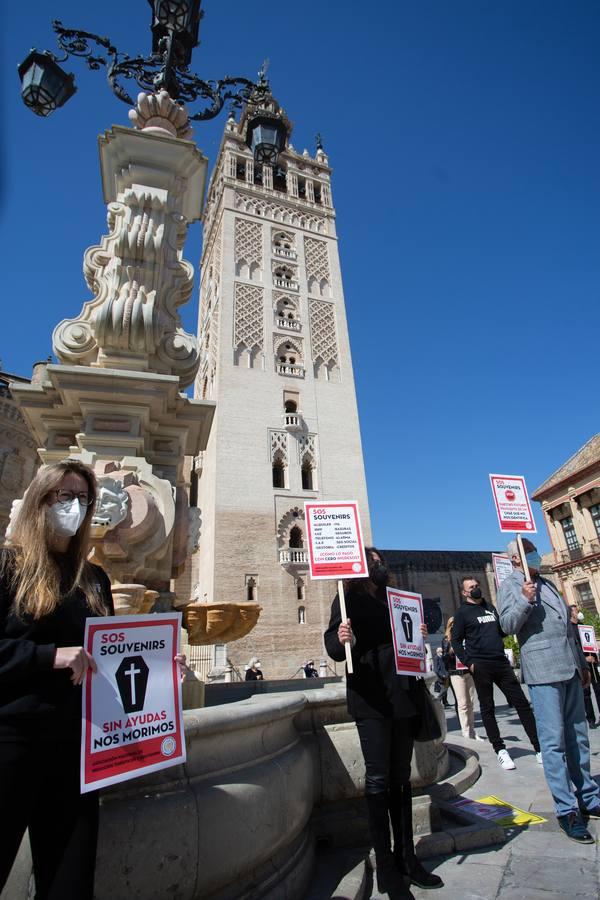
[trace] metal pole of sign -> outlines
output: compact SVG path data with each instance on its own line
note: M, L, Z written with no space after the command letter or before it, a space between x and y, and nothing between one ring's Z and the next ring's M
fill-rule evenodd
M347 615L344 591L343 582L340 578L338 581L338 595L340 603L341 619L343 623L347 623ZM347 668L349 673L353 675L353 666L351 650L351 641L344 641Z

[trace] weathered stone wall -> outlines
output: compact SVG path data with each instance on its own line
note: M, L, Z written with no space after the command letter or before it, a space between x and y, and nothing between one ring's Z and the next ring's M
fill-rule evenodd
M36 443L10 391L10 382L15 378L23 383L28 381L0 371L0 545L4 537L9 520L12 504L15 499L21 498L26 488L32 479L39 464Z

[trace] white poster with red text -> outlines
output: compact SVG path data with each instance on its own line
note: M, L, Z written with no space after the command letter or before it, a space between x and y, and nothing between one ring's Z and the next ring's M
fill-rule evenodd
M426 662L425 643L420 629L424 621L422 595L389 587L386 589L392 630L397 674L406 675L423 675L426 671Z
M586 625L578 625L581 644L584 653L592 653L597 654L598 652L595 630L592 626Z
M183 722L179 668L174 658L179 651L181 613L161 614L89 618L86 623L84 646L93 657L97 667L97 673L88 670L83 687L83 708L81 762L81 793L117 783L184 762L186 757Z
M489 476L501 532L517 532L536 533L536 528L524 478L520 476L490 474Z
M309 555L310 575L311 579L343 579L367 577L368 573L359 515L358 506L355 501L338 502L304 502Z
M498 554L492 553L492 559L494 575L497 591L506 577L512 574L513 568L511 560L504 554Z

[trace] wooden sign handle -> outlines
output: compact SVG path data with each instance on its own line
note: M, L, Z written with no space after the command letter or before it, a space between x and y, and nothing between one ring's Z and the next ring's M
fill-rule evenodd
M340 605L341 619L343 623L347 623L347 614L345 600L344 589L342 580L338 580L338 594ZM351 648L351 641L345 641L344 643L347 667L348 673L353 674L353 666Z
M527 562L525 557L525 553L522 541L521 533L517 533L517 541L522 564L526 581L530 581L530 574Z

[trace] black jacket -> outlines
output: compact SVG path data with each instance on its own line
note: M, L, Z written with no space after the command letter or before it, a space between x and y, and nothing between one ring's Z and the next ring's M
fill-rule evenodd
M0 578L0 725L13 726L27 723L65 729L69 732L79 729L81 718L81 687L71 684L69 669L53 670L56 647L83 646L86 618L94 616L81 590L63 598L52 614L36 620L30 618L20 619L12 612L13 594L6 572ZM113 614L113 605L109 579L100 567L92 565L107 609ZM4 550L3 555L11 552Z
M462 602L455 614L452 630L452 647L457 657L467 666L479 660L483 660L499 662L507 662L503 642L504 634L500 626L498 614L495 608L484 601L480 604Z
M378 588L376 596L370 595L366 588L366 578L351 582L346 594L346 609L356 641L352 654L354 673L347 675L347 699L348 711L353 718L405 718L417 715L417 708L411 697L416 685L416 679L408 676L401 676L396 673L391 627L385 587ZM325 648L332 659L341 662L345 659L344 645L338 640L337 631L341 621L339 598L337 594L332 605L329 625L324 635Z
M257 680L264 680L263 673L259 670L254 671L252 668L246 669L245 678L246 681Z

